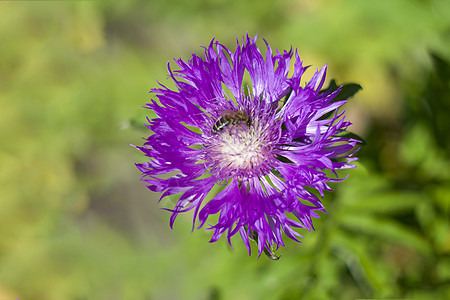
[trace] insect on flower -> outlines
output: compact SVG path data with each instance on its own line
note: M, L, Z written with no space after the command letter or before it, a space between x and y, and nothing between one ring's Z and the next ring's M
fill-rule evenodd
M354 167L357 139L342 135L350 124L338 110L347 101L335 99L341 89L320 92L325 80L326 66L317 71L304 86L300 85L301 78L307 67L303 67L297 51L273 52L267 43L265 57L256 45L256 38L246 36L234 52L214 40L205 49L204 57L193 55L188 62L176 58L177 70L168 67L170 77L177 87L173 90L163 85L151 91L157 96L146 107L156 112L157 117L149 121L148 128L153 132L138 149L148 157L147 161L136 165L143 175L142 179L152 191L162 193L161 198L176 195L178 200L174 207L166 209L173 213L170 218L171 228L180 213L193 210L193 229L198 219L200 229L208 220L209 216L218 215L217 223L207 225L213 232L210 242L216 242L224 233L230 244L233 236L239 233L250 254L251 250L250 240L256 240L259 255L264 253L272 259L279 259L274 253L280 246L284 246L283 235L299 243L299 229L313 230L312 217L318 217L317 211L326 211L320 200L325 190L331 190L327 182L344 180L326 174L336 174L336 170ZM207 201L207 196L217 184L222 184L222 190ZM250 76L250 85L244 84L244 73ZM315 189L319 195L314 194L310 189ZM165 178L158 176L166 174Z
M213 126L212 128L212 132L213 134L217 134L218 132L222 131L228 126L233 126L239 124L241 125L244 124L249 127L251 126L251 120L247 113L243 111L227 111L223 113L223 114L216 122Z

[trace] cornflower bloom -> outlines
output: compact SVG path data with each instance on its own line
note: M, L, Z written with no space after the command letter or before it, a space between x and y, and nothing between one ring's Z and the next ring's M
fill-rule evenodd
M283 245L283 234L299 243L297 228L314 229L311 217L318 217L317 212L325 210L318 196L311 192L307 187L317 190L322 198L324 190L332 190L326 182L344 180L328 177L337 170L354 167L351 162L357 159L352 156L358 140L341 135L351 123L344 121L343 112L338 114L338 108L347 102L334 100L340 89L320 92L325 80L326 65L316 72L304 87L300 86L301 77L307 68L303 65L296 50L273 53L268 43L265 58L256 45L256 37L252 39L247 36L234 52L214 40L205 49L203 58L194 54L188 62L175 58L178 69L173 71L168 63L169 74L176 86L176 91L162 85L150 91L156 95L158 101L152 100L146 107L154 111L158 117L148 121L147 127L153 132L139 148L150 160L136 165L143 174L142 179L150 190L162 193L161 199L179 193L179 198L171 211L170 228L180 213L193 210L193 230L198 217L200 229L211 215L218 215L217 224L207 224L213 232L210 242L215 242L225 233L231 246L231 236L239 233L251 255L250 239L256 240L259 256L264 252L271 258L276 259L274 251ZM204 201L215 185L223 185L222 190L215 195L208 196L212 200ZM296 56L291 74L289 74L292 56Z

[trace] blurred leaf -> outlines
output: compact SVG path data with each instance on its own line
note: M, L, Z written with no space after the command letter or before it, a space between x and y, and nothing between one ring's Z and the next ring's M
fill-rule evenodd
M363 213L377 213L390 214L407 211L413 211L417 204L423 199L423 195L418 193L393 191L387 192L379 191L376 193L371 193L362 197L360 197L358 201L347 202L343 201L343 209L353 211L357 211Z
M437 267L437 272L439 277L443 280L449 281L450 283L450 257L446 257L442 259L441 260Z
M411 125L401 141L399 151L401 161L407 164L411 167L417 168L412 176L422 180L426 178L435 178L441 180L447 180L450 176L450 165L447 152L439 148L438 143L433 139L433 135L430 127L423 123L419 123L417 124Z
M406 103L406 119L411 125L419 123L418 121L425 126L428 136L423 136L430 139L440 147L448 151L450 148L450 137L448 133L450 130L450 122L447 121L450 114L450 102L448 101L450 92L450 62L436 54L431 53L431 57L434 68L426 73L424 82L417 83L421 88L410 95L410 99Z
M313 276L301 295L301 299L330 299L335 292L339 284L339 275L341 267L341 262L333 257L329 251L321 251L320 255L317 255L312 263L314 268L311 275ZM292 299L298 299L298 296Z
M432 73L425 91L426 100L432 113L432 120L431 125L433 126L436 142L442 147L449 150L450 146L450 137L448 133L450 130L450 123L448 120L450 113L450 102L448 101L450 92L450 63L442 58L435 54L432 54L432 58L434 66L434 72Z
M131 127L135 129L141 131L145 131L143 132L150 130L146 126L143 120L132 119L126 123L125 124L126 127L130 126Z
M428 256L431 255L432 251L427 241L424 237L413 231L407 227L392 219L372 216L373 215L361 214L343 213L337 216L340 225L353 232L358 232L371 235L382 240L386 239L395 242L409 246Z
M373 291L378 295L384 294L388 288L389 289L388 280L382 280L383 276L378 271L376 267L376 263L370 255L365 240L340 231L337 231L331 238L332 248L336 250L336 255L345 262L355 281L358 286L364 293L367 298Z
M440 212L442 212L445 216L450 217L450 185L429 185L432 190L434 203L438 206Z
M415 214L419 224L422 228L429 228L432 226L433 222L436 217L436 213L432 206L428 203L422 201L422 202L417 203L416 207L415 208Z

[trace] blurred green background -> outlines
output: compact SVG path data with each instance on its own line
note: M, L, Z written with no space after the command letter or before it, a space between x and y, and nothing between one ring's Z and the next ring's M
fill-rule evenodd
M146 1L0 1L0 299L109 299L369 299L450 299L450 87L450 1L442 0L344 0L328 1L286 0ZM129 144L142 144L141 138L150 133L137 127L150 112L140 108L152 98L147 92L159 81L167 85L166 61L175 58L188 59L193 52L200 53L213 37L234 51L236 37L240 38L247 33L268 39L273 49L298 48L304 63L313 65L305 81L315 68L329 63L328 80L335 78L338 83L357 82L364 88L345 106L354 131L368 142L359 153L360 161L347 181L333 186L336 191L326 194L324 200L328 213L315 220L316 232L305 232L302 245L289 241L277 252L283 256L276 262L248 255L239 237L233 239L234 250L223 240L209 245L211 233L203 229L191 233L191 214L180 216L173 231L168 226L169 213L158 209L158 195L147 190L133 164L146 159Z

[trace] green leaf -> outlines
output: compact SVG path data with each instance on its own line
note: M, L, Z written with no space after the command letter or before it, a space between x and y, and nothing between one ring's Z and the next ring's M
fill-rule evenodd
M368 245L362 238L340 231L336 231L336 233L331 236L331 246L333 249L335 255L345 262L352 276L359 288L367 294L370 294L370 289L378 295L382 295L391 291L392 290L391 281L387 274L380 274L380 267L370 254L370 250Z
M365 195L364 199L359 199L359 201L343 201L343 205L345 205L345 210L358 211L356 212L379 213L395 213L409 211L413 211L418 203L423 199L423 195L419 193L407 192L386 192L382 193L378 192L378 193L370 195Z
M389 240L392 242L400 243L413 248L422 253L428 256L430 255L432 251L427 241L420 235L416 232L394 220L386 218L376 217L372 215L366 215L358 213L357 214L347 213L343 213L338 216L340 225L349 230L352 231L370 235L383 240Z
M358 84L354 83L351 83L343 85L342 86L340 91L330 103L331 103L342 100L346 100L354 96L358 91L362 89L362 86ZM331 92L332 92L336 91L339 87L334 79L333 78L330 82L329 86L326 88L321 90L320 93ZM319 119L328 119L335 112L329 112L325 114Z
M342 85L341 91L339 93L333 100L332 102L349 99L350 98L354 96L358 91L362 89L362 86L358 84L354 83L348 83L350 84L346 84ZM336 91L339 87L334 79L333 78L330 82L329 86L325 89L324 89L320 92Z
M366 141L363 138L356 134L352 132L345 130L343 131L337 135L337 136L349 138L356 139L360 141L361 141L360 145L366 145Z

